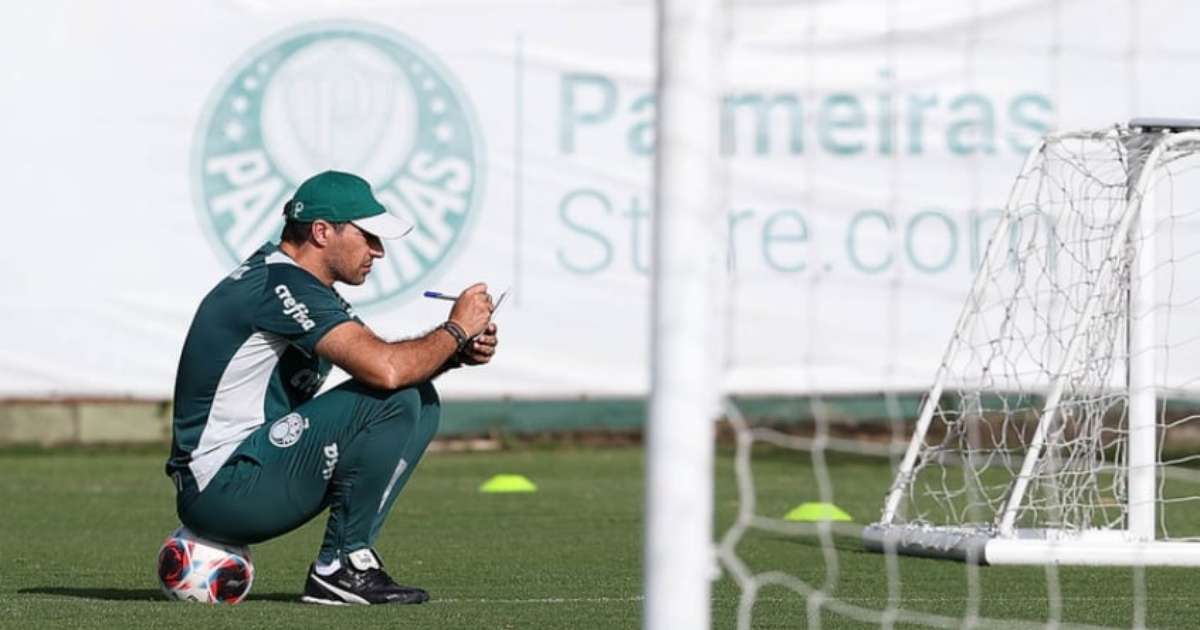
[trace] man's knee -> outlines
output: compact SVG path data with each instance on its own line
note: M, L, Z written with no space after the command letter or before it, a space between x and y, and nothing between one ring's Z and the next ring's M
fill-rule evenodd
M416 385L415 387L419 395L422 406L427 407L440 408L440 399L432 381L426 381Z
M411 436L415 436L422 441L427 443L437 431L440 420L440 401L436 390L431 382L426 381L395 392L395 401L398 406L395 413L397 418L401 418L412 430Z
M440 401L436 390L431 382L426 381L404 388L381 393L386 411L385 415L390 418L409 418L415 420L437 414L440 409Z
M439 397L431 381L426 381L402 388L393 390L382 389L371 386L355 379L351 379L338 387L369 399L405 405L439 405Z
M411 430L433 425L435 431L440 417L440 400L434 385L427 381L396 390L384 390L372 387L352 379L340 386L343 390L356 396L359 400L354 404L361 419L360 427L394 423L405 425Z

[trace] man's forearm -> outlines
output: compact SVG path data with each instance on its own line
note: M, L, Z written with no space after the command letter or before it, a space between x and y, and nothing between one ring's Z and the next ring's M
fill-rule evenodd
M437 328L420 337L389 343L391 354L389 359L397 376L398 388L406 387L432 379L454 366L450 365L458 349L458 342L449 332L442 328Z

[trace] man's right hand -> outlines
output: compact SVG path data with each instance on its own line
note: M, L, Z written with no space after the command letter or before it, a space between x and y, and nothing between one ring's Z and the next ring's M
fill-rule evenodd
M468 337L472 338L484 332L490 320L493 306L491 297L487 292L487 285L483 283L475 283L462 292L451 309L449 319L459 325L466 333Z

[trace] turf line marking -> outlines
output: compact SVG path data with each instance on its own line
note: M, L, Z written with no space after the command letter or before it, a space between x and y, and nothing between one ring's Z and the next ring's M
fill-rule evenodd
M644 601L644 596L626 597L572 598L553 598L506 599L472 598L460 598L434 599L430 600L429 604L440 603L450 604L471 603L498 604L557 604L580 603L631 603Z
M570 598L564 597L526 598L504 598L500 599L482 598L437 598L430 600L428 604L561 604L584 603L633 603L645 601L645 596L619 597ZM966 602L968 598L962 597L928 597L926 598L902 598L896 602L902 605L908 603L929 603ZM825 599L825 601L860 602L876 602L886 605L889 600L885 597L841 597ZM1049 597L981 597L979 601L1010 601L1039 602L1048 601ZM803 601L803 597L798 595L794 597L757 597L755 602L784 603L791 601ZM1177 596L1163 596L1159 597L1147 597L1146 601L1194 601L1195 597ZM1110 601L1112 597L1101 597L1077 597L1063 598L1064 601ZM714 597L713 601L739 601L739 597Z

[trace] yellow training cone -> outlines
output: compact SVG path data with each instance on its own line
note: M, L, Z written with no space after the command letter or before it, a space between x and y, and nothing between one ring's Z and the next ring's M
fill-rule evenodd
M487 493L518 493L523 492L528 493L537 491L536 485L523 475L515 474L499 474L494 476L484 483L479 489L480 492Z
M784 520L808 522L831 521L852 521L851 515L831 503L807 502L795 507L784 516Z

